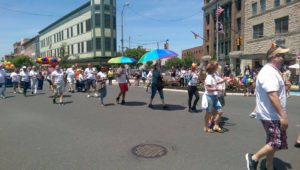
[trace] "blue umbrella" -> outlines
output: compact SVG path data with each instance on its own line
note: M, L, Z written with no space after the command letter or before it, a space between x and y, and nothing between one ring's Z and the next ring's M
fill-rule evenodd
M143 63L153 60L169 58L178 56L178 54L170 50L164 49L155 49L157 50L153 50L149 52L148 52L141 57L139 61L139 63Z
M108 63L115 64L122 64L131 63L135 63L136 61L136 59L125 56L123 56L119 57L111 58L108 62Z

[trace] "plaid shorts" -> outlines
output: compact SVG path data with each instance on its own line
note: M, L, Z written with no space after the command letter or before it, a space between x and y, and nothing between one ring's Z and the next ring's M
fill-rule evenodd
M266 136L267 136L266 140L266 144L270 145L272 148L280 150L284 149L288 149L287 140L286 130L281 130L280 127L280 121L278 120L261 120L262 123L266 132Z

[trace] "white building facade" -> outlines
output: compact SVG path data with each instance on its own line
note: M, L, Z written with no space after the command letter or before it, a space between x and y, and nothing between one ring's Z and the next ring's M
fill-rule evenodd
M116 56L116 0L91 0L58 20L39 32L40 50L41 56L55 56L59 57L69 55L70 61L81 63L89 62L97 64L104 63L112 57Z

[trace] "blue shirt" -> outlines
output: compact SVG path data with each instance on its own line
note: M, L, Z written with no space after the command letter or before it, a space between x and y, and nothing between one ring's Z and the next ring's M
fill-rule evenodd
M154 70L152 74L152 78L153 76L152 80L152 84L157 84L158 77L160 77L160 71L158 70Z

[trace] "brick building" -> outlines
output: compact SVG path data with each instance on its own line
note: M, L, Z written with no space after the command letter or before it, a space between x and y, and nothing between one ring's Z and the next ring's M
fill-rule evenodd
M290 52L288 58L287 65L291 64L295 62L295 57L300 51L300 0L257 0L253 1L245 1L245 35L244 41L245 47L244 53L242 57L246 62L243 64L248 64L255 68L259 65L263 65L265 62L266 51L270 48L272 42L274 42L278 45L281 45L290 48Z
M204 55L203 50L203 46L196 46L198 47L189 48L191 49L186 49L182 50L182 56L181 54L182 58L184 58L190 56L192 56L198 59L201 59Z
M25 55L30 57L35 58L39 56L39 38L37 35L36 37L29 39L24 39L18 42L14 43L14 52L13 56L21 55Z
M244 31L243 27L244 27L244 0L204 0L204 5L203 9L204 13L204 24L203 22L204 27L203 31L204 39L203 45L205 57L209 57L216 58L217 54L216 53L217 42L216 41L216 13L217 5L221 6L224 10L220 16L219 15L219 20L223 25L224 30L224 34L219 33L219 40L218 44L219 50L219 59L223 64L228 63L232 68L234 72L238 66L240 68L240 57L243 52L244 48L244 44L242 43Z

